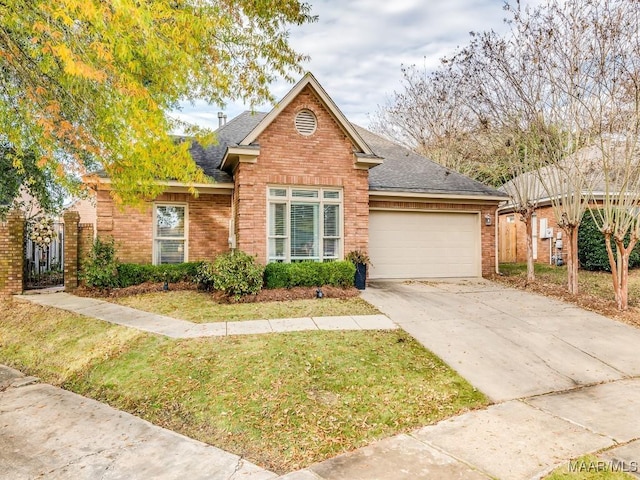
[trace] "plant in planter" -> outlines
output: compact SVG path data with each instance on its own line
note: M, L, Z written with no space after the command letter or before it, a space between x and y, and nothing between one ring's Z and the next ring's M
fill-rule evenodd
M355 279L355 285L357 289L362 290L366 289L366 278L367 266L370 265L370 259L368 255L364 252L360 250L350 251L346 256L346 260L350 261L354 264L356 268Z

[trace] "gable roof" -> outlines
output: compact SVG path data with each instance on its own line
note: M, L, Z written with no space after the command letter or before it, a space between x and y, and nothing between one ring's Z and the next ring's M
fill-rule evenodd
M238 143L241 147L253 144L259 136L277 117L306 87L310 87L324 104L336 123L350 139L356 148L358 152L367 155L373 155L372 151L353 126L347 119L317 80L309 71L303 77L285 96L277 105L256 124L252 130Z
M374 168L369 171L369 191L387 192L391 193L398 192L418 193L440 195L452 195L482 197L492 197L498 199L508 199L506 194L464 175L448 169L439 164L408 149L371 132L359 126L355 126L362 137L370 146L375 153L385 159L384 163Z
M245 111L231 120L215 131L217 143L206 148L194 142L191 148L191 152L197 165L202 168L205 174L213 178L217 181L232 182L232 177L226 172L221 169L221 163L224 157L228 147L238 145L247 135L252 129L262 121L267 114L262 112L255 112Z
M449 195L507 198L507 195L461 174L452 171L408 149L375 134L361 127L348 123L366 145L371 155L383 158L385 162L369 170L369 187L371 191L395 193L415 193ZM218 145L207 149L209 166L214 165L219 169L227 148L239 145L248 135L258 127L269 114L262 112L253 112L245 111L217 130Z
M575 188L582 187L581 194L586 197L600 198L604 195L608 184L612 194L617 193L616 184L617 180L624 179L625 165L624 145L613 142L607 144L609 150L608 168L610 176L608 182L605 178L603 167L603 155L600 147L593 145L584 147L561 160L556 164L547 165L533 171L525 172L506 182L498 189L516 198L518 189L527 188L527 190L539 206L550 204L553 198L560 198L573 195ZM515 203L512 197L507 204L500 208L505 211L513 208Z

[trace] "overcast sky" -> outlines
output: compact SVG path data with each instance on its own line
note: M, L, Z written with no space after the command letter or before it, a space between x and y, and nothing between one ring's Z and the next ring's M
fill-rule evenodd
M470 31L505 30L503 0L310 0L314 14L319 16L318 22L291 30L291 45L300 52L308 54L311 58L304 68L311 71L350 121L366 127L369 123L369 116L396 91L401 89L401 65L415 65L429 69L436 68L441 57L451 54L456 47L467 45ZM248 108L241 104L230 103L223 109L216 105L203 104L185 105L178 117L202 126L217 128L218 123L217 112L224 110L230 119ZM272 93L280 100L293 85L282 81L272 85ZM269 104L258 107L258 111L268 111L273 107Z

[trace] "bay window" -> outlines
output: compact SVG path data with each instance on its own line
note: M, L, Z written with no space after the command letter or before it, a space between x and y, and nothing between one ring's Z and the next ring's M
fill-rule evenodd
M342 191L337 189L319 189L299 187L268 187L268 262L329 261L341 258L342 225Z
M185 262L188 260L187 251L188 246L187 242L188 234L188 213L186 204L154 204L153 220L154 224L154 229L153 264L168 264Z

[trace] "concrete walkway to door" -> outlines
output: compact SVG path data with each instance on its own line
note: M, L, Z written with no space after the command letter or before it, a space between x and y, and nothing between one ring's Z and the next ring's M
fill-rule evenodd
M361 295L497 403L483 410L473 411L409 433L392 437L288 475L286 480L459 479L497 479L508 480L539 479L551 470L587 453L597 453L604 464L638 474L640 466L640 330L558 301L481 280L463 280L448 282L376 282Z

